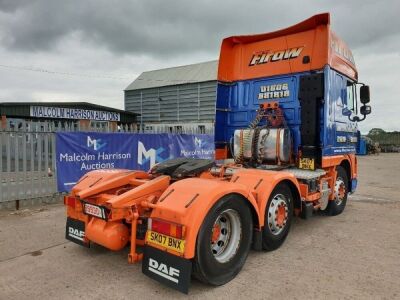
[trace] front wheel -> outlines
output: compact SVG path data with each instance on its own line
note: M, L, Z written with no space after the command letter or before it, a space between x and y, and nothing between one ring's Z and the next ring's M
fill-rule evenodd
M335 196L334 200L330 200L326 211L328 215L333 216L341 214L346 206L349 189L348 176L346 171L342 166L337 166L336 171L337 171L337 175L334 188Z
M250 247L252 239L253 225L251 211L245 200L236 195L228 195L219 200L211 209L205 219L200 229L196 246L196 253L193 266L193 275L202 282L213 285L222 285L233 279L239 272L245 263Z

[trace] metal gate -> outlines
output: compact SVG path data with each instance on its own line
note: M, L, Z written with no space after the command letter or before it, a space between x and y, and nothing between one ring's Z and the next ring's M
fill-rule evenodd
M0 149L1 153L0 166L0 208L14 208L18 209L22 206L26 206L37 203L58 201L60 195L57 191L56 165L55 132L60 131L81 131L78 124L61 123L56 121L27 121L20 119L15 119L11 122L7 122L5 127L0 129ZM129 132L135 131L132 126L123 126L118 128L118 131ZM94 128L90 131L111 131L108 127L102 128Z

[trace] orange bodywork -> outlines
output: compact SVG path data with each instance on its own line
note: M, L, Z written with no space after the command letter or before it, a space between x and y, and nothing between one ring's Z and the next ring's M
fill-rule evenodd
M90 172L80 179L76 186L72 190L71 196L88 203L102 206L106 208L110 211L106 221L84 214L83 209L83 203L79 201L75 203L75 207L68 206L67 211L68 217L85 222L86 233L85 239L95 242L111 250L120 250L126 245L128 241L131 243L131 251L129 255L129 261L133 262L141 259L141 254L136 252L136 244L143 245L145 241L136 239L137 225L140 223L139 216L149 216L149 206L143 207L140 202L144 201L150 205L162 194L169 185L170 181L169 176L160 176L156 178L152 178L148 173L141 171L117 170L101 170ZM122 223L132 224L130 228Z
M280 30L264 34L229 37L223 40L221 48L218 72L218 81L227 82L265 77L267 73L270 76L324 69L325 64L355 80L358 76L351 50L330 28L330 18L328 13L323 13L312 17L293 26Z
M119 170L111 172L104 170L88 172L73 189L71 196L78 198L75 207L67 206L67 213L68 217L86 222L86 239L101 245L111 250L120 250L130 241L131 249L129 256L129 261L134 262L141 259L141 254L137 252L136 245L143 245L145 240L136 238L137 227L143 217L148 218L161 219L170 223L184 225L185 252L181 253L152 244L152 246L189 259L194 257L197 235L200 228L208 212L215 203L223 197L230 194L237 194L247 200L253 212L255 228L261 229L264 224L265 207L271 192L278 183L284 181L288 182L300 196L300 188L296 179L291 173L280 171L268 171L235 167L235 173L230 177L212 175L206 171L198 177L184 179L172 182L170 177L165 175L154 176L141 171L135 171ZM106 221L83 213L83 203L89 203L107 208L108 214Z
M123 249L130 240L129 235L130 237L129 228L120 222L114 222L106 221L93 217L88 224L85 234L89 240L98 244L106 246L108 249L116 251Z
M168 221L185 225L186 229L186 250L184 254L184 258L191 258L194 256L197 234L210 208L219 200L226 195L231 194L237 194L248 200L256 218L255 222L260 230L264 223L264 217L266 204L273 189L278 183L285 180L290 181L299 192L297 181L292 174L286 172L268 171L240 168L229 180L221 178L208 179L196 178L191 178L178 181L171 185L164 194L170 194L164 201L157 204L152 211L151 217L160 218ZM191 200L196 197L194 201Z
M335 168L337 166L342 164L342 162L346 161L349 163L350 167L350 178L357 178L357 158L355 154L347 154L343 155L331 156L323 157L322 160L322 168L327 169L331 168Z
M356 81L358 76L352 53L344 41L339 38L330 28L330 18L328 12L310 18L293 26L280 30L263 34L229 37L223 40L220 55L218 69L218 81L228 82L265 77L283 74L287 74L322 69L326 64Z

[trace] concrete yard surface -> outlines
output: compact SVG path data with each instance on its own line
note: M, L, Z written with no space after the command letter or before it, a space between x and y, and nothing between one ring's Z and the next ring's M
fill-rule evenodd
M259 252L251 251L243 269L234 280L221 287L211 287L192 279L189 298L236 299L272 299L276 298L315 299L355 299L384 298L391 299L400 298L400 154L382 154L378 156L359 157L359 187L357 193L351 196L343 214L333 217L318 215L308 220L296 218L287 240L281 248L272 252ZM120 252L112 252L99 246L87 249L65 240L65 211L61 204L30 208L18 212L0 211L0 299L146 299L187 298L187 296L160 284L142 274L140 264L129 265L127 261L128 248Z

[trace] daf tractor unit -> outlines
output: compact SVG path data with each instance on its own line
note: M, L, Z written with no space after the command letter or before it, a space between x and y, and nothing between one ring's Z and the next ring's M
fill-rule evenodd
M244 265L250 249L270 251L279 248L287 237L294 217L310 218L317 211L332 216L342 213L348 200L348 195L357 189L357 159L355 155L359 134L357 126L371 111L368 86L358 82L358 74L352 53L347 46L330 28L330 15L325 13L312 17L296 25L270 33L226 38L222 41L219 61L215 124L215 160L188 158L178 158L159 163L147 172L136 170L94 170L83 176L64 200L67 209L66 238L84 246L94 243L114 251L120 250L130 244L128 263L142 261L143 274L187 294L192 276L205 283L217 286L233 280Z

